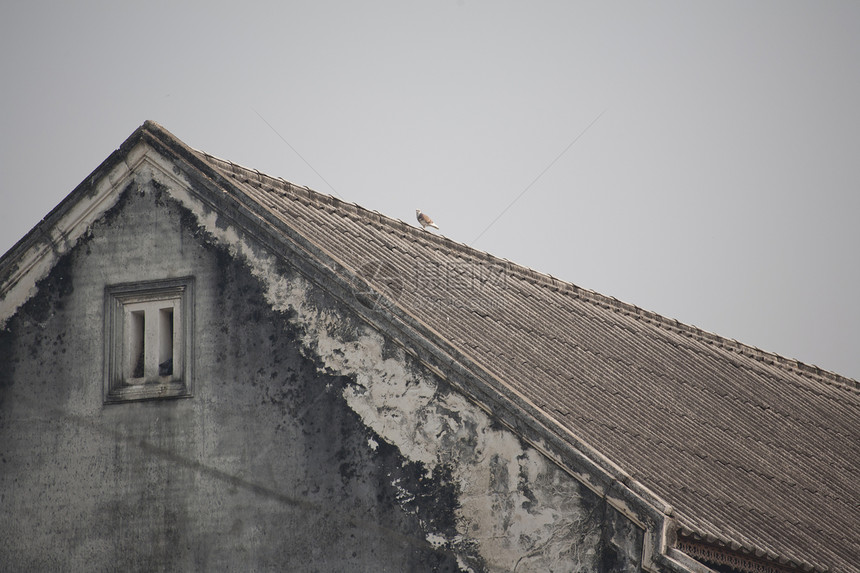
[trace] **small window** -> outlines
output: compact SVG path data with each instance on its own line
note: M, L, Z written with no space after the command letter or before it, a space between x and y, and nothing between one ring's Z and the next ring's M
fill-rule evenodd
M109 402L191 396L192 365L193 279L188 278L107 286L105 300L105 368L104 401Z

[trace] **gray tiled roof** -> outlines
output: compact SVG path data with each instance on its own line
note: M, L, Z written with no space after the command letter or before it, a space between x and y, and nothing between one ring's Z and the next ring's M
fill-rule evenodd
M224 189L278 221L338 263L369 280L414 319L553 419L564 431L581 439L673 506L681 534L806 569L860 572L860 477L857 423L860 418L860 390L858 382L714 335L475 250L413 226L195 151L194 155ZM366 272L375 261L383 264L383 272Z

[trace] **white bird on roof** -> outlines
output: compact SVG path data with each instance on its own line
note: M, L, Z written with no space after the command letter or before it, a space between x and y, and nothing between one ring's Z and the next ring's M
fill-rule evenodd
M434 228L439 230L439 228L428 215L422 213L420 209L416 209L416 216L418 221L425 230L429 226Z

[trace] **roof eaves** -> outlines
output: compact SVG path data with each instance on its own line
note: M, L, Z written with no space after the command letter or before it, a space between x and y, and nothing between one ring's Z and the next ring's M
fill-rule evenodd
M827 573L829 569L798 558L779 554L775 552L713 534L700 534L682 525L678 528L678 537L675 544L678 549L691 557L713 563L731 566L736 569L749 572L786 573L801 571L808 573Z

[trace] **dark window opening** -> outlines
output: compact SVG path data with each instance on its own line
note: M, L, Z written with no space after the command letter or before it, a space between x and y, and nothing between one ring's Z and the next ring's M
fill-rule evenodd
M173 372L173 352L174 338L173 334L174 330L173 309L171 306L170 308L159 309L159 348L158 371L158 376L172 376Z
M144 375L144 360L145 352L144 348L145 328L145 311L135 311L130 314L131 321L130 336L130 341L131 345L130 352L130 363L132 366L131 378L142 378Z

